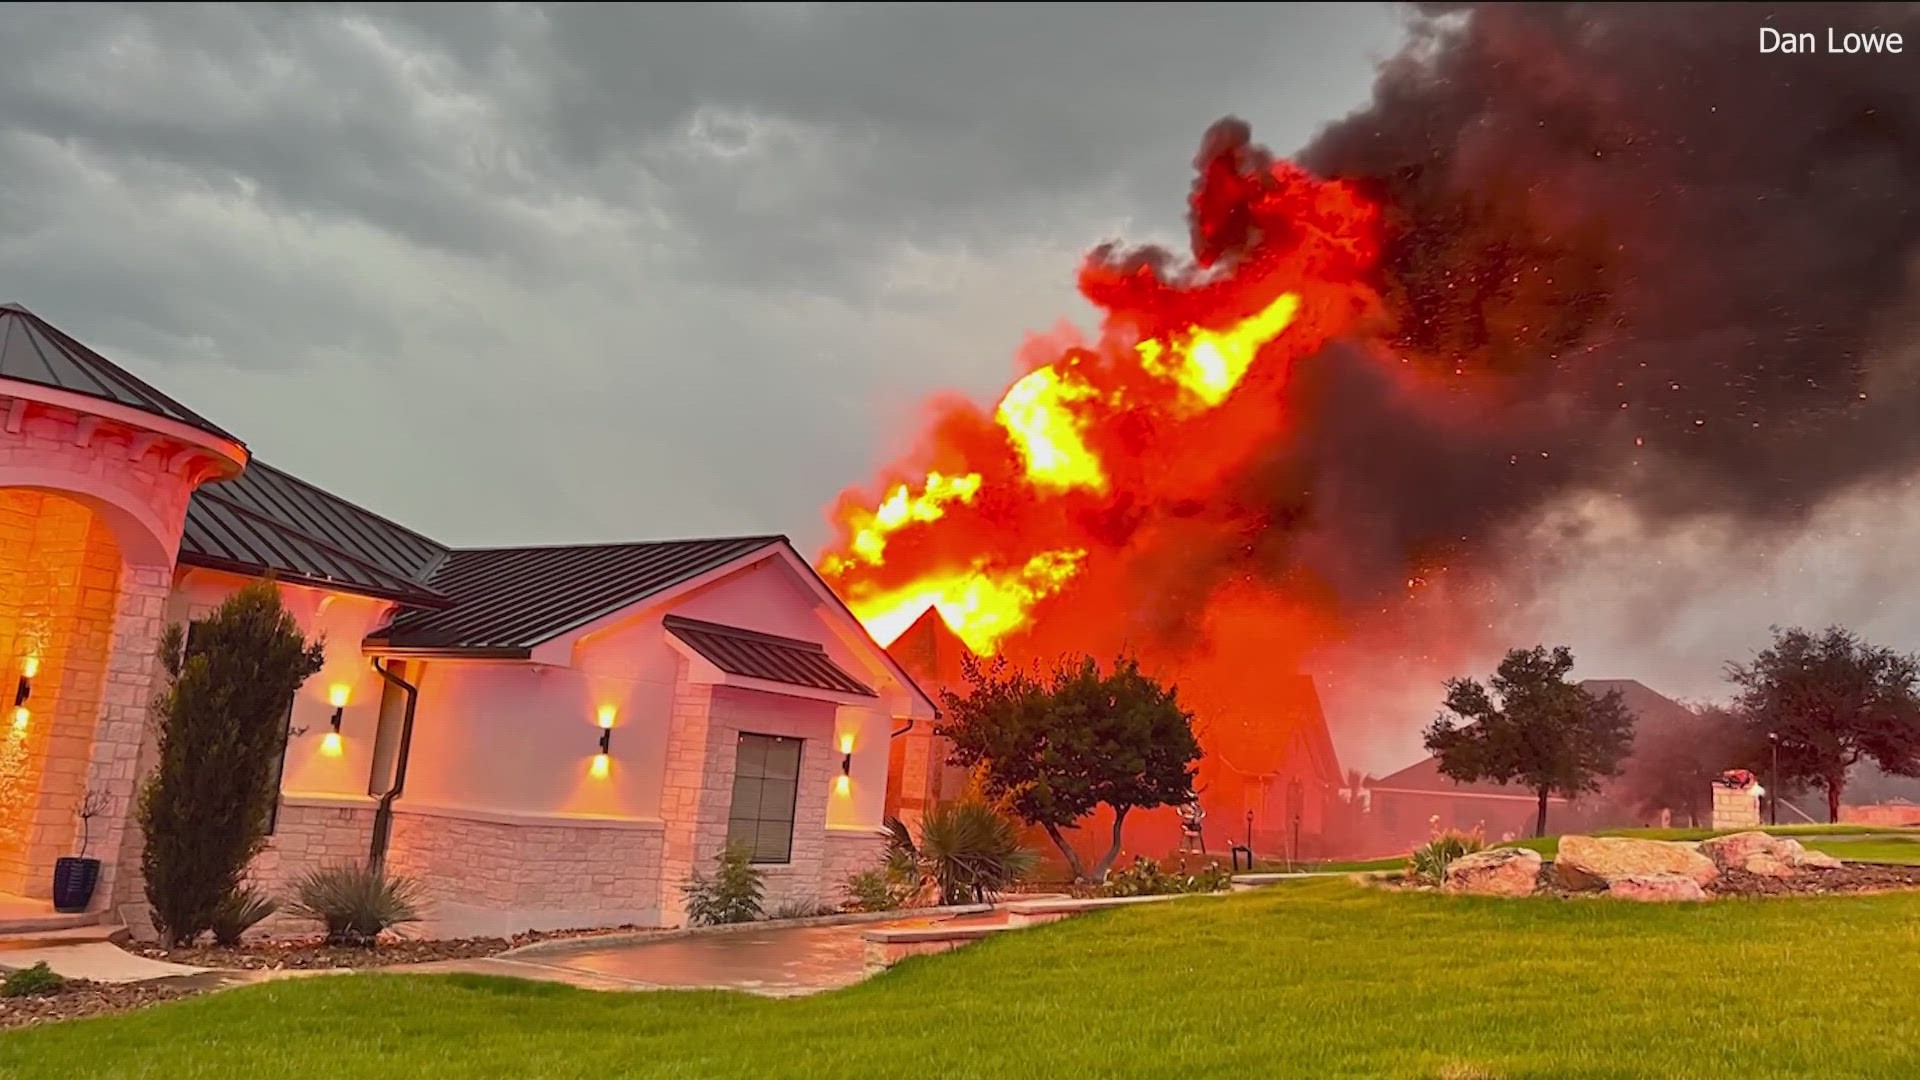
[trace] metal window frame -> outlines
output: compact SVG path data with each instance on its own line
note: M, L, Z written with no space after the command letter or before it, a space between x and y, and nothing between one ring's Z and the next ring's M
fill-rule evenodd
M757 865L791 865L794 835L797 824L797 805L805 759L805 738L741 730L736 733L736 753L732 792L729 797L728 818L728 843L732 845L732 822L736 820L751 820L755 826L754 840L750 852L749 863ZM785 822L789 834L785 857L778 859L762 857L759 852L758 826L775 819L760 817L758 809L752 818L739 817L733 813L733 803L741 776L738 765L740 745L748 738L766 740L776 744L793 743L796 748L796 758L790 793L789 812ZM762 774L751 779L767 780L763 767Z

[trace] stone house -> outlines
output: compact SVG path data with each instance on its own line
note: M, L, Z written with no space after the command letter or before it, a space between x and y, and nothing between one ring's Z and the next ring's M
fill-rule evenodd
M201 617L246 582L270 574L304 632L326 638L326 667L295 696L270 843L252 873L270 892L319 863L380 857L391 870L421 878L433 903L431 931L473 933L612 924L671 925L682 919L681 882L729 842L746 844L768 877L769 903L834 899L845 876L879 857L891 734L933 716L933 704L780 535L596 545L473 549L449 547L254 459L243 442L18 305L0 305L0 681L16 690L12 714L0 727L0 922L45 913L54 859L75 853L76 810L85 791L104 797L107 810L91 822L92 853L105 861L90 918L149 930L138 869L141 844L130 809L153 750L147 720L163 627Z

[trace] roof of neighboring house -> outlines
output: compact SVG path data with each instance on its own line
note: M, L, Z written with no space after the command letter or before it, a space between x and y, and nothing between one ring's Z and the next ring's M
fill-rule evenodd
M234 443L241 443L236 437L125 371L17 303L0 303L0 377L37 384L110 402L188 425Z
M237 478L201 486L191 500L179 555L181 563L252 574L272 571L280 580L311 584L436 608L447 606L451 598L428 584L426 579L450 553L446 547L255 459Z
M393 650L441 651L522 658L538 645L765 548L786 542L778 535L621 544L453 550L430 575L427 584L453 601L450 609L404 611L366 641Z
M793 685L870 697L879 695L837 665L818 643L669 615L663 618L664 628L726 673Z
M1429 757L1392 774L1372 780L1369 786L1374 790L1430 793L1473 796L1533 797L1524 787L1484 781L1462 784L1439 773L1437 758ZM1684 719L1686 707L1634 680L1584 680L1579 685L1593 695L1600 696L1618 690L1624 703L1636 716L1636 725L1672 721L1677 714ZM1557 795L1552 801L1565 801Z
M948 690L963 691L963 659L975 655L949 626L935 607L930 607L885 649L916 681L936 694Z

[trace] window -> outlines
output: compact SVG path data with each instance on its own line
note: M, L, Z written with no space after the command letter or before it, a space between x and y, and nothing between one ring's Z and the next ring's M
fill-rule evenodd
M728 843L746 849L754 863L788 863L791 855L793 825L803 741L795 738L739 733L735 774L728 829Z

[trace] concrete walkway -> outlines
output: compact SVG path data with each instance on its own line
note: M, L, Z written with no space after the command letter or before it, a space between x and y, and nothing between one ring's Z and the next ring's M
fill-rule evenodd
M596 990L727 989L774 997L802 996L853 984L866 977L864 933L893 922L848 925L768 928L670 938L665 940L544 952L536 955L433 962L405 967L407 973L470 973L554 981Z
M44 944L23 948L0 949L0 970L20 970L44 962L53 972L64 977L104 983L132 983L158 979L203 974L207 969L154 960L129 953L108 941L67 944Z

